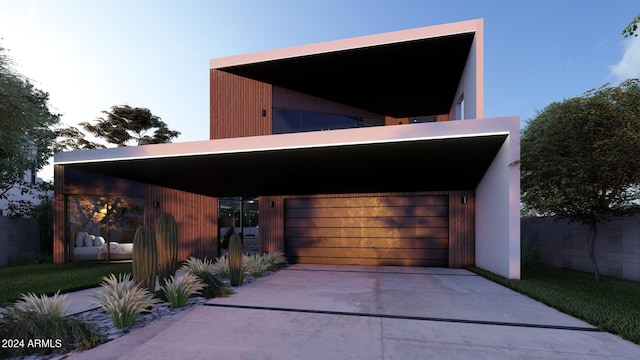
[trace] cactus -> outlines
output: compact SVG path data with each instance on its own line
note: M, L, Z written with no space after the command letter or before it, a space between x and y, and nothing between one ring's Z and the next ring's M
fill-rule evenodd
M231 237L229 241L229 267L231 286L239 286L241 279L241 272L243 253L243 248L242 241L240 237L236 232Z
M178 241L176 220L170 213L166 213L161 215L157 222L156 233L157 245L159 282L162 284L172 276L175 276L177 261Z
M132 270L133 280L143 288L152 293L155 291L157 266L157 258L156 239L152 228L148 226L141 226L136 231L134 237L132 259Z

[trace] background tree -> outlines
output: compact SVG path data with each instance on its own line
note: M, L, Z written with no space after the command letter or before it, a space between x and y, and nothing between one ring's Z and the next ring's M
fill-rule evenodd
M180 135L180 132L171 130L168 127L158 116L152 114L150 110L146 108L134 108L127 105L118 105L112 107L110 111L102 111L107 116L96 119L95 124L84 122L80 124L87 132L112 144L119 146L127 146L131 141L137 145L166 143L171 142L172 139Z
M27 79L22 75L15 71L13 61L5 48L0 47L0 199L7 199L9 190L17 187L23 194L32 191L37 184L33 184L25 175L30 170L40 170L47 164L55 149L53 145L56 134L52 128L59 124L60 115L51 112L48 106L49 94L37 88Z
M595 242L599 223L609 220L612 216L631 215L640 211L638 204L634 202L640 194L640 80L631 78L615 88L606 86L587 92L582 96L550 104L525 126L521 138L521 151L522 201L526 206L543 215L552 215L587 225L590 230L588 250L596 281L599 281L599 270L595 254Z
M638 31L638 24L640 24L640 14L638 14L622 32L622 35L625 37L634 36L638 37L637 29Z

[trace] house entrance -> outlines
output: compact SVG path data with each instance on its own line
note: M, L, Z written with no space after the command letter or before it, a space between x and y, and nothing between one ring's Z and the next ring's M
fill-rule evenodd
M228 249L229 240L232 234L238 233L243 241L243 252L257 252L259 241L258 236L259 222L258 197L221 197L219 200L218 217L219 225L218 227L219 231L218 238L221 249Z

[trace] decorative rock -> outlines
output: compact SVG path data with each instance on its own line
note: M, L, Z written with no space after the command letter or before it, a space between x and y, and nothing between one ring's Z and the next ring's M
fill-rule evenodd
M209 299L200 296L190 298L185 306L177 308L173 308L168 302L164 302L156 304L152 307L150 312L146 312L139 315L131 327L124 329L115 327L111 318L102 308L96 308L69 316L80 319L92 324L95 324L101 333L107 337L107 342L118 338L125 335L134 330L145 327L150 324L159 319L177 314L190 308L193 306L202 304ZM70 358L79 351L71 351L64 354L53 353L46 355L32 355L18 358L21 360L62 360ZM241 286L254 282L257 278L247 274ZM275 272L274 271L262 272L261 277L267 276ZM229 285L230 281L227 277L226 279L221 279L224 284Z

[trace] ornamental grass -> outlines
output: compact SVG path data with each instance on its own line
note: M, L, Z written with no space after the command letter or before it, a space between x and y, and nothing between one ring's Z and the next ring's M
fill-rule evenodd
M118 278L113 274L103 278L101 289L91 296L96 300L95 302L109 314L115 326L119 328L124 328L131 327L140 313L149 311L152 306L160 301L156 298L147 290L142 288L133 281L130 274L119 275Z
M33 311L22 311L11 309L0 316L0 337L4 342L0 349L0 359L11 358L20 358L34 354L45 355L53 353L63 354L73 350L86 350L94 347L106 341L106 337L100 332L97 326L69 316L54 316Z
M240 282L242 282L245 276L248 274L255 277L261 276L264 271L273 271L282 266L287 264L286 258L283 252L280 250L262 254L255 253L249 254L244 254L241 269L241 278ZM212 266L213 271L223 278L229 278L229 262L227 254L216 259Z
M58 317L66 315L69 310L69 301L67 298L67 294L60 295L58 290L54 295L50 297L43 294L39 297L33 293L21 294L21 300L14 304L14 309L24 312L30 312L42 315L46 315Z
M193 274L203 272L210 272L214 271L213 261L207 258L199 259L194 257L190 257L183 265L179 270L186 273L191 273Z
M195 275L188 272L178 277L170 276L161 287L165 297L172 307L181 307L185 305L190 297L200 293L205 288L205 284Z

